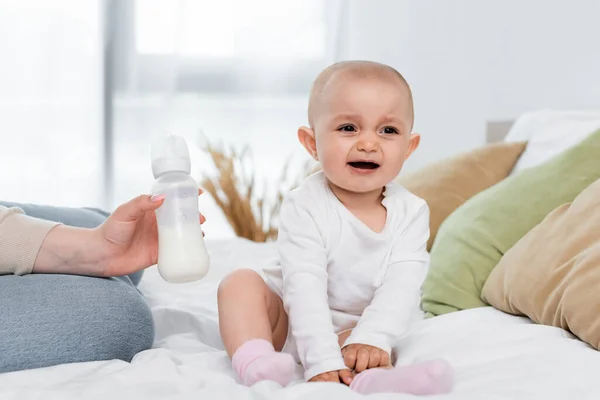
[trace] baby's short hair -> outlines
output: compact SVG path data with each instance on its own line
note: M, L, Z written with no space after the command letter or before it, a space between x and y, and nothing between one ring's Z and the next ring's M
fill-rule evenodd
M308 118L310 126L314 128L313 124L315 112L318 107L318 100L333 77L338 74L343 73L356 78L369 78L392 81L396 80L408 90L411 119L414 119L414 114L412 92L409 85L403 76L397 70L390 66L385 64L371 61L357 60L350 61L343 61L335 63L329 66L319 74L313 83L310 93L308 109Z

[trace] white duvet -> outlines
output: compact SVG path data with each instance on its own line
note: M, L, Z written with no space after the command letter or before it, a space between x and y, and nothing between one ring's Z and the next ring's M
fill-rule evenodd
M274 261L273 245L261 245L242 240L209 243L212 262L210 276L199 282L182 285L171 285L162 281L154 268L148 270L140 287L148 299L156 322L156 341L153 349L138 354L132 362L110 361L74 364L0 375L0 400L53 399L195 399L294 399L329 400L343 398L362 398L341 384L308 384L301 381L301 370L297 372L298 381L284 390L272 382L262 382L250 388L239 385L219 339L216 308L216 291L218 280L234 268L258 268ZM527 319L509 316L489 307L455 313L420 322L400 344L398 363L404 364L436 357L445 357L456 367L457 384L453 394L429 398L486 400L494 399L600 399L600 354L561 329L531 324ZM373 398L416 398L408 395L374 395Z

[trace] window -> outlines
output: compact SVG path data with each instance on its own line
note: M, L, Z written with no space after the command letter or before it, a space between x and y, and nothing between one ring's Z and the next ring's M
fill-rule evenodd
M179 92L280 94L304 93L315 74L323 65L326 53L326 30L324 4L321 0L257 0L253 1L235 0L136 0L117 2L121 33L118 37L121 58L116 64L117 83L116 90L155 93L167 90Z
M0 200L70 206L104 206L103 173L102 34L100 1L60 0L3 1L0 10L0 52L3 56L0 78L0 172Z
M321 0L282 1L278 0L261 0L249 1L223 0L217 2L210 0L136 0L135 29L135 50L140 54L178 55L191 57L230 58L245 56L273 57L276 53L278 57L297 59L302 58L321 59L324 55L324 26ZM295 42L295 46L288 45Z

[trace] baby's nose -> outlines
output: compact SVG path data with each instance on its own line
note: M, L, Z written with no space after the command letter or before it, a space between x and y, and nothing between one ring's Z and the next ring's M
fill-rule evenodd
M376 141L368 138L364 138L366 139L360 139L357 143L357 150L367 152L374 152L378 150L378 145Z

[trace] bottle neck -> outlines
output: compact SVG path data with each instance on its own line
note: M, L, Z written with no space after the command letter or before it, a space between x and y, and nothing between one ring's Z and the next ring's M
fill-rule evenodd
M156 179L172 176L183 176L187 177L191 175L190 174L184 171L180 171L174 170L176 171L166 171L156 175L155 178Z

